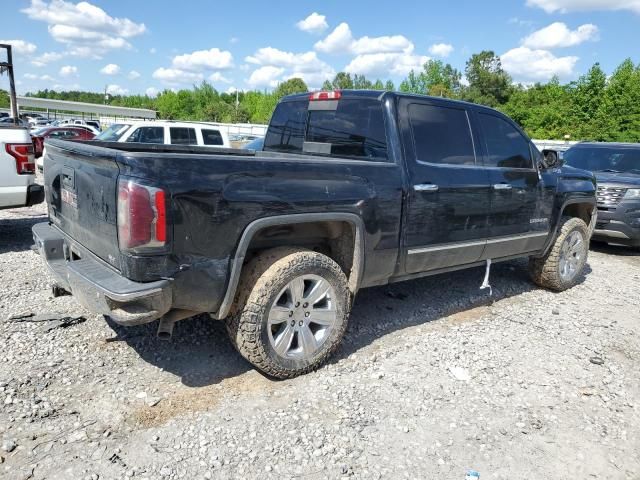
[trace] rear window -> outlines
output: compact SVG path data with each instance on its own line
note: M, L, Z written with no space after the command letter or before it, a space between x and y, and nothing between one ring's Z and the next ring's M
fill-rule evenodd
M381 103L374 99L346 99L339 100L337 110L308 110L308 101L285 102L279 105L274 113L265 141L264 150L302 153L304 149L304 141L328 145L327 153L333 156L361 158L378 161L387 159L387 150L383 112Z
M264 150L269 151L278 151L294 153L301 153L302 151L308 103L303 101L295 101L291 102L285 102L278 104L272 116L265 139L264 146Z
M221 133L217 130L206 129L202 129L203 145L224 145L223 139Z
M195 129L191 128L171 127L170 132L171 144L186 145L197 145L197 141L196 136Z

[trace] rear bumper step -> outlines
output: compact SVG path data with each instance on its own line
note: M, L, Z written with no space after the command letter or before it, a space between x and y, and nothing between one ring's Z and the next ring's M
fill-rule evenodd
M61 286L71 292L82 305L93 312L107 315L117 323L124 325L136 325L151 322L161 317L171 309L172 295L170 282L166 280L144 283L134 282L124 277L111 268L103 264L87 251L73 242L58 229L47 222L34 225L32 230L36 249L45 261L50 271ZM76 252L81 252L80 258L77 258Z

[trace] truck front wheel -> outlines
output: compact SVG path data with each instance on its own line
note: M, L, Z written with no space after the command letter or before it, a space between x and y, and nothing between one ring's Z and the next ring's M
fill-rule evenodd
M563 291L572 287L578 282L585 266L589 249L589 238L588 227L582 219L573 217L562 217L556 239L547 252L543 257L531 257L529 263L529 269L532 280L538 285L556 291Z
M312 251L288 248L276 248L262 253L245 266L234 309L227 321L227 328L231 341L242 356L258 369L271 376L279 378L289 378L306 373L322 365L338 346L346 330L350 304L350 295L345 274L333 260L322 254Z

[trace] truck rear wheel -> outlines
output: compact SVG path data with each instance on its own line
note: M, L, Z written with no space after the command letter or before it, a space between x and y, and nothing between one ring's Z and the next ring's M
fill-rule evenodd
M539 286L557 291L563 291L574 286L578 281L586 263L589 249L589 238L588 227L582 219L573 217L562 217L556 239L545 256L537 258L531 257L529 263L529 269L532 280Z
M322 365L338 346L346 330L350 305L350 295L347 285L347 278L336 262L324 255L316 252L290 248L276 248L265 252L254 259L245 267L234 309L227 321L227 329L232 342L241 355L262 372L277 378L289 378L306 373Z

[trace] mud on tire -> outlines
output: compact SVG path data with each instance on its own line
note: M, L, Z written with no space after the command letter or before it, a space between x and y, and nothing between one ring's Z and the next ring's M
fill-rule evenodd
M237 351L255 367L268 375L278 378L290 378L314 370L324 363L337 348L345 332L350 311L350 293L347 286L347 278L337 263L323 254L298 248L280 247L263 252L245 265L232 312L226 321L228 334ZM308 358L299 358L280 355L275 349L269 333L269 315L283 291L292 282L301 277L308 278L320 278L331 286L334 297L331 301L336 314L332 328L314 353Z
M579 280L587 260L589 248L589 237L588 226L582 219L573 217L562 217L561 221L555 241L543 257L531 257L529 261L529 270L532 281L542 287L556 291L563 291L574 286ZM574 275L568 278L561 275L561 260L563 252L563 248L567 247L567 241L571 239L573 232L577 232L582 238L583 245L581 258L576 263L576 271Z

